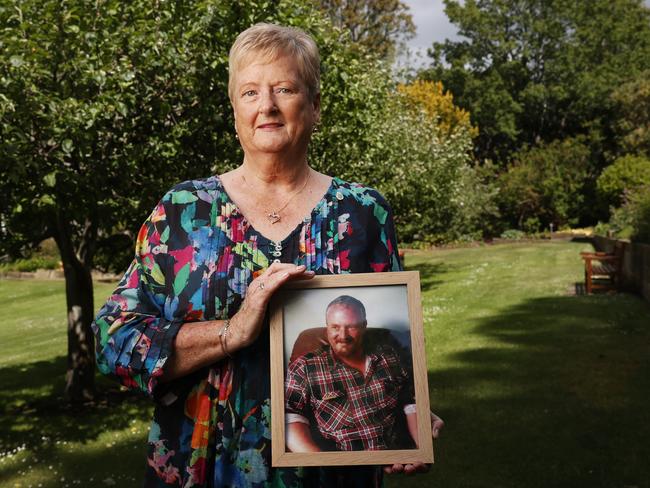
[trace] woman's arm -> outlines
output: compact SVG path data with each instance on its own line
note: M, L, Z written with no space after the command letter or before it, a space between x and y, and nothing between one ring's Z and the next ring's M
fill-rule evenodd
M168 276L172 262L175 267L188 266L183 260L191 244L183 241L183 235L170 236L170 230L183 214L183 205L174 203L174 194L180 193L176 187L165 195L142 226L138 234L134 260L115 290L99 312L92 325L96 338L96 355L98 369L103 373L114 377L129 388L138 388L150 395L154 395L154 391L162 376L167 381L187 374L217 361L252 342L259 334L268 300L273 292L286 281L295 277L309 278L313 275L293 265L273 264L250 285L247 299L232 321L227 333L220 338L218 333L224 329L224 321L213 321L200 323L186 322L183 306L179 306L179 295L191 285L197 286L198 276L190 274L179 280L179 275Z
M172 354L165 364L160 381L169 381L186 375L220 360L251 344L258 336L262 327L267 306L272 294L286 282L293 279L308 279L314 276L314 272L306 270L305 266L296 266L292 264L274 263L262 274L251 282L240 310L231 318L229 327L225 331L225 321L188 322L182 325L174 341Z

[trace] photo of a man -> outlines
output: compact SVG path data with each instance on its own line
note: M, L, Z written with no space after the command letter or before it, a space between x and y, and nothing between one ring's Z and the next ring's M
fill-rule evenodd
M400 346L387 329L368 327L366 309L360 300L349 295L340 295L329 303L325 311L325 337L318 348L300 354L288 364L285 386L286 447L292 452L348 451L414 448L417 437L416 411L411 370L400 350Z

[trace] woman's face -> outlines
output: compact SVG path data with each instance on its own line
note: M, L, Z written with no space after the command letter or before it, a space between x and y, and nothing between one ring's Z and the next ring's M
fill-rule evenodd
M257 153L294 153L298 155L306 151L313 127L318 120L320 112L320 97L310 100L307 87L301 78L295 62L287 56L282 56L273 61L254 61L238 70L235 76L232 100L237 134L246 155L253 155Z

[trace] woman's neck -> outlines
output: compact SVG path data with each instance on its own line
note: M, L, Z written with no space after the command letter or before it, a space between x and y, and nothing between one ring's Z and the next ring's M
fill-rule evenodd
M243 163L238 169L245 178L247 184L254 188L258 188L262 190L266 187L272 186L275 193L280 189L290 191L297 186L302 185L309 174L310 170L305 157L298 164L295 160L290 162L285 159L271 155L261 158L255 158L245 157Z

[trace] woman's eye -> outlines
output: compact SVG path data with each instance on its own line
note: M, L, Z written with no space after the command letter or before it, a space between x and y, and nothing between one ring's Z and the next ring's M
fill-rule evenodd
M281 87L277 89L278 94L279 93L290 93L292 92L291 89L285 87Z
M243 93L244 98L245 97L249 97L257 95L256 94L255 90L248 90Z

